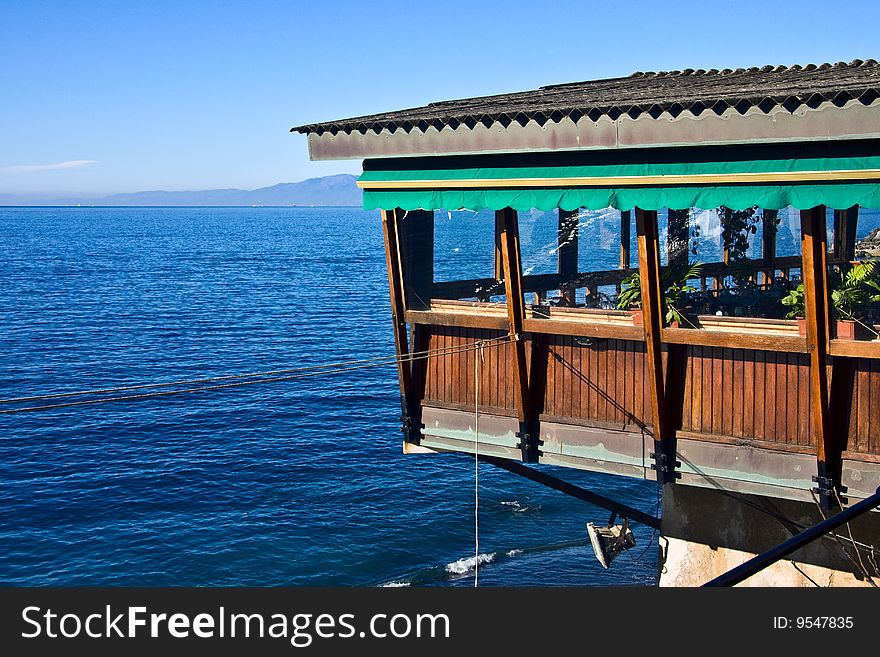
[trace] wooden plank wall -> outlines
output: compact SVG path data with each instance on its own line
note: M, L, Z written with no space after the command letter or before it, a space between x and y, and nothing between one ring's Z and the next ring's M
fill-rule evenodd
M475 366L479 351L463 351L458 353L440 355L427 359L424 401L427 405L472 410L474 406ZM481 411L503 415L515 415L512 343L506 343L484 348L480 371L480 395L479 400ZM497 331L457 327L430 326L429 350L472 346L475 342L507 335L505 331Z
M572 420L578 423L624 430L640 431L652 422L646 375L646 351L644 342L610 339L586 339L567 336L546 336L546 359L547 373L543 407L544 417L558 421Z
M809 361L807 354L697 346L688 346L686 351L684 388L680 429L684 431L736 438L764 441L790 446L815 447L815 439L810 412Z
M686 346L679 430L689 434L702 434L711 440L719 437L757 441L796 451L815 450L815 438L810 411L809 358L804 354L698 346ZM541 417L549 420L638 432L644 427L650 432L652 421L646 381L644 342L543 335L537 338L539 366L547 369ZM854 359L853 394L847 417L847 453L880 456L880 359ZM474 402L474 369L477 352L469 351L428 359L423 403L434 406L472 411ZM485 348L481 367L480 408L484 412L515 417L511 344ZM429 349L470 346L478 340L503 336L504 331L436 326L430 326ZM528 361L531 365L532 341L526 340Z
M848 422L849 426L846 449L851 454L863 454L880 455L880 359L854 359L853 393Z

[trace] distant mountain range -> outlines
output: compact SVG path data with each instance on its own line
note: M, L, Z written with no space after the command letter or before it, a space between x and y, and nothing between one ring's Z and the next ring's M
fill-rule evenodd
M31 195L0 194L0 205L52 205L123 206L256 206L360 206L362 202L361 191L356 185L356 176L347 173L308 179L294 183L282 183L254 190L220 189L197 191L148 191L118 194L100 197L54 197Z

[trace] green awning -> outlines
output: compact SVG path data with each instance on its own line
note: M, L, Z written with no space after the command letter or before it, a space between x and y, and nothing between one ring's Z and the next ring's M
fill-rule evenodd
M823 205L839 210L853 206L880 207L880 155L850 157L822 157L787 159L740 159L736 161L644 162L555 166L482 166L466 168L367 168L357 183L364 189L364 209L469 209L474 210L512 208L519 210L560 208L565 210L614 208L626 211L636 206L648 210L667 208L715 208L723 205L737 210L753 206L775 209L791 206L802 209Z

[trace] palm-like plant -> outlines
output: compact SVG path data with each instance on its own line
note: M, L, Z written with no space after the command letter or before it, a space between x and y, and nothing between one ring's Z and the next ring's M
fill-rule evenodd
M661 286L664 291L665 319L667 323L677 322L682 323L683 317L678 307L682 299L688 294L697 291L694 287L689 285L688 280L700 278L702 274L702 263L698 262L690 265L683 275L675 278L673 271L668 268L661 273ZM621 292L618 297L617 308L625 310L641 307L641 290L639 273L635 272L621 282Z
M833 307L839 317L843 319L854 320L856 312L868 301L880 301L880 282L873 278L877 261L866 261L857 264L848 269L842 276L840 286L832 291L831 298ZM875 295L868 290L876 290Z
M880 302L880 282L875 275L878 271L877 262L872 260L859 263L851 267L842 274L839 286L832 290L831 295L832 307L839 318L847 320L854 320L856 314L866 302ZM781 299L782 304L791 308L785 318L792 319L804 316L804 286L801 284L789 291L788 295Z

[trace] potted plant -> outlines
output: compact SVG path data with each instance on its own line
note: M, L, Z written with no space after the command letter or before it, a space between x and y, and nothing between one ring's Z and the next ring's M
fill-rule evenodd
M643 326L643 316L641 306L641 296L640 279L637 271L624 279L621 283L621 291L617 299L617 308L621 310L629 310L631 317L634 326Z
M787 295L780 300L782 304L791 308L786 315L786 319L796 319L800 336L806 336L805 306L804 303L804 286L801 282L797 287L791 289Z
M846 272L842 273L840 285L832 290L831 297L832 305L836 319L836 335L837 339L853 340L862 337L864 324L856 315L863 307L866 302L880 300L880 285L872 278L875 268L875 261L865 261L850 267ZM879 294L872 294L869 289L877 290Z
M694 263L679 277L674 279L674 274L667 268L661 275L661 284L664 289L665 321L669 326L677 327L684 323L684 318L679 308L680 302L689 294L697 290L688 284L688 280L700 278L702 273L702 263ZM617 304L618 309L629 310L632 317L633 325L638 326L644 325L641 304L640 274L636 271L621 282L621 292L618 297Z
M840 283L831 291L831 305L836 319L835 326L836 338L852 340L862 336L865 326L857 314L867 301L876 302L880 301L880 283L873 277L876 270L876 261L866 261L855 265L840 276ZM804 285L800 284L780 300L782 304L791 308L785 318L798 320L799 334L805 335Z

